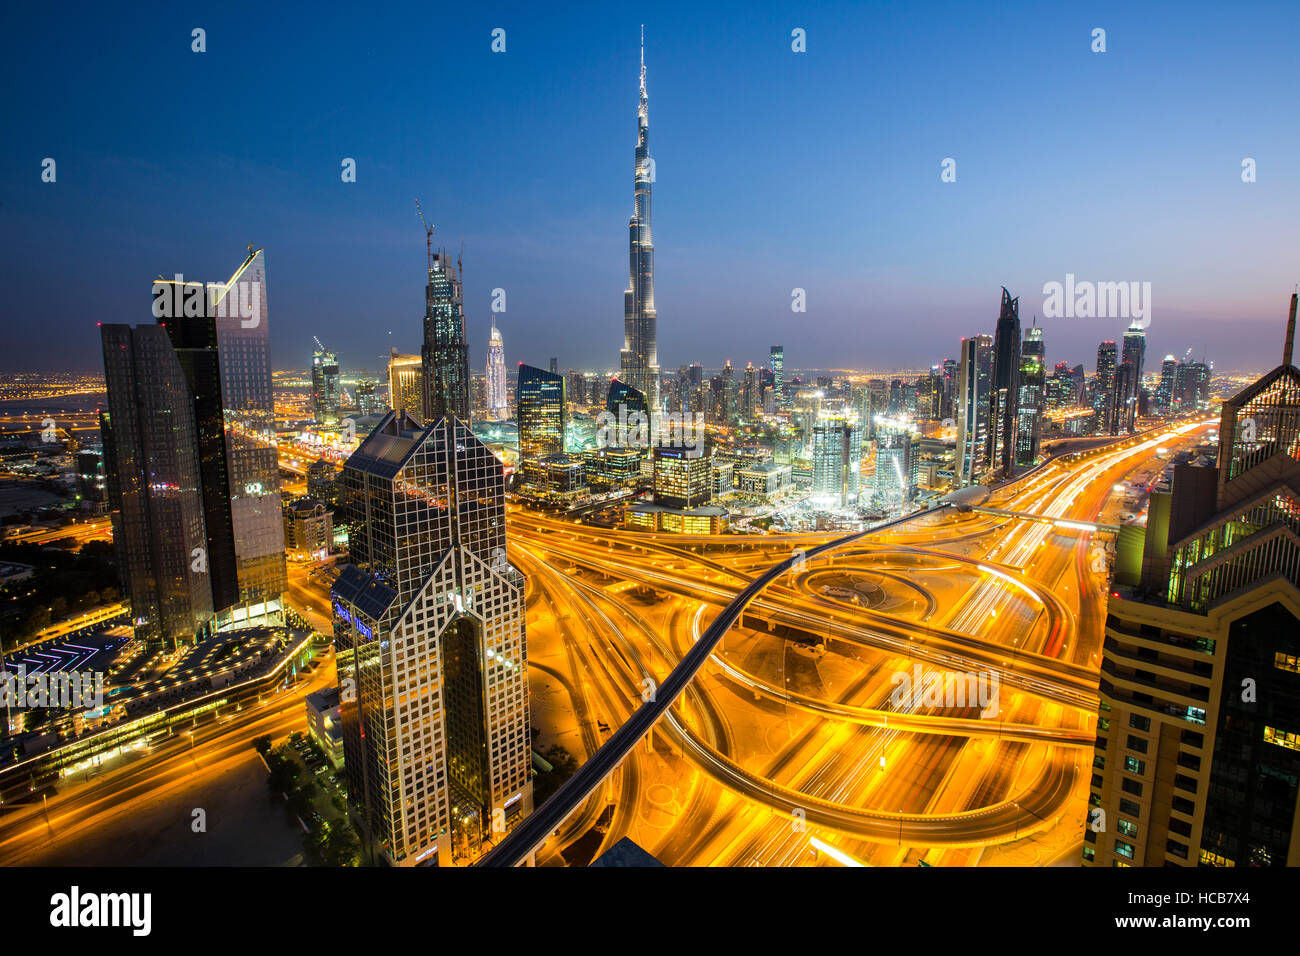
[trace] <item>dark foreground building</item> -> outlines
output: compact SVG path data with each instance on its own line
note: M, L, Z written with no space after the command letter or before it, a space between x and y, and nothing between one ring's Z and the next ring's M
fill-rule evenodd
M100 414L109 507L122 580L130 602L135 634L152 646L174 646L206 632L244 626L284 623L283 600L286 572L272 394L263 251L251 249L247 258L227 283L204 283L157 280L154 285L156 325L101 325L107 400Z
M1126 527L1121 533L1116 578L1106 620L1090 819L1083 855L1086 866L1300 866L1300 543L1300 372L1291 362L1297 299L1293 295L1283 364L1223 404L1216 467L1178 466L1170 493L1153 494L1144 535Z

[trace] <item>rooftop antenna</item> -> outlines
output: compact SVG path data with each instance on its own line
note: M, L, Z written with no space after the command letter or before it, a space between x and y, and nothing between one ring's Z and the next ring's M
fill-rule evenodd
M1292 364L1293 352L1297 315L1297 307L1300 296L1294 291L1290 303L1289 315L1284 347L1283 364L1288 366Z
M433 259L432 257L431 244L432 237L435 227L428 224L423 214L419 200L416 197L415 202L417 210L417 214L426 232L426 248L428 269L431 273Z

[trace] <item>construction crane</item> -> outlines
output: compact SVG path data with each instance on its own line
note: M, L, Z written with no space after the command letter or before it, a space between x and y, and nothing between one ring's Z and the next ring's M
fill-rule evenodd
M314 340L319 351L323 353L327 351L317 336L313 335L313 340Z
M429 270L432 271L432 257L431 244L433 232L435 227L428 224L423 214L418 197L415 201L418 216L426 232L426 250Z

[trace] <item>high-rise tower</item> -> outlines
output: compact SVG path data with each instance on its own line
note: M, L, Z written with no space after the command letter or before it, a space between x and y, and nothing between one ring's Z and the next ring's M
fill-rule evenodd
M317 422L327 425L338 425L341 419L340 373L339 363L335 353L324 348L319 339L315 339L317 347L313 354L312 369L313 415Z
M1116 355L1116 343L1112 340L1106 340L1099 344L1094 382L1093 406L1098 416L1098 429L1102 434L1115 434L1114 397L1115 393L1117 360Z
M346 507L355 522L350 541L352 560L331 589L349 799L372 847L389 863L404 866L474 860L488 842L531 811L529 720L523 577L507 560L503 465L463 422L448 415L425 427L403 412L391 412L348 459L342 474Z
M770 349L769 367L773 378L773 390L777 407L782 408L788 405L787 398L788 398L783 369L784 361L784 350L782 345L772 345Z
M156 326L102 325L108 402L101 416L109 506L124 584L131 601L135 633L148 644L168 646L193 639L199 632L284 622L282 598L287 584L272 394L264 252L250 248L248 256L227 283L156 280L153 285Z
M435 252L430 249L428 253L428 277L421 358L424 376L423 421L432 423L445 416L455 416L466 422L470 421L468 347L466 340L460 260L452 267L445 249Z
M644 30L642 36L637 146L635 156L634 193L634 212L629 222L629 286L625 294L625 342L620 354L620 379L645 395L652 413L659 409L659 370L657 348L657 316L654 300L654 254L651 227L651 185L653 181L653 165L648 146L648 101L644 55Z
M959 483L962 487L980 482L990 466L988 455L990 429L990 407L989 398L992 376L992 337L986 333L962 339L955 404L957 412L957 472Z
M1016 454L1016 464L1025 467L1034 465L1039 453L1041 438L1042 418L1045 400L1045 352L1041 328L1037 327L1036 323L1025 334L1021 351L1019 407L1019 430Z
M1125 386L1116 403L1121 408L1119 430L1131 430L1134 426L1143 370L1145 353L1145 330L1135 320L1126 331L1123 337L1120 365L1128 367L1129 371L1125 378Z
M1000 312L995 331L993 347L993 377L990 400L989 460L992 468L1000 471L1004 477L1014 473L1019 429L1019 404L1021 332L1018 310L1018 298L1012 298L1007 289L1003 286Z
M486 379L487 392L486 403L489 416L499 421L508 417L509 413L507 398L506 375L504 360L504 346L501 334L493 322L491 330L489 347L487 356Z

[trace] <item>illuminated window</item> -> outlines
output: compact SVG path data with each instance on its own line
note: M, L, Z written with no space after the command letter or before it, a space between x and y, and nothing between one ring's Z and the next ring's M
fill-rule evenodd
M1300 656L1292 655L1288 655L1281 652L1275 652L1275 667L1293 672L1300 673Z
M1296 751L1300 751L1300 734L1283 731L1266 726L1263 735L1263 741Z
M1200 850L1200 864L1205 866L1220 867L1234 867L1235 863L1233 860L1220 855L1205 849Z

